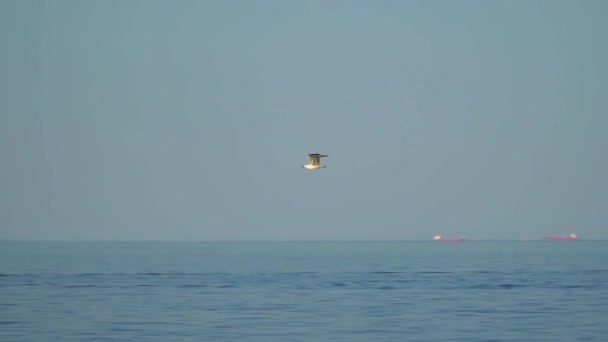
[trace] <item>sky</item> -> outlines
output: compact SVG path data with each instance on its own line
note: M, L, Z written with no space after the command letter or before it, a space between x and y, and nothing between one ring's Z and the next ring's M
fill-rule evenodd
M0 0L0 239L73 240L430 240L434 234L481 239L537 239L542 236L575 233L586 239L608 239L608 46L606 42L608 1L342 1L279 1L119 0L64 1ZM327 168L311 171L302 168L313 151L330 155L322 161Z

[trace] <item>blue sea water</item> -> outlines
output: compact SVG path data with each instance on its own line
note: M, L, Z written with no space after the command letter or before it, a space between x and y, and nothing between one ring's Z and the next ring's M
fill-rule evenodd
M608 241L549 242L545 241L468 241L460 243L430 242L15 242L0 242L0 341L608 341Z

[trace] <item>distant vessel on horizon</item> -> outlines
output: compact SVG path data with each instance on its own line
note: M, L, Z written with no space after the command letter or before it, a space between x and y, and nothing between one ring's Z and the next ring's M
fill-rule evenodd
M460 242L465 241L465 239L461 237L444 237L440 235L435 235L433 238L434 241L441 241L456 242Z
M579 239L577 235L575 234L571 234L567 236L553 236L543 237L543 240L552 241L570 241L577 240Z

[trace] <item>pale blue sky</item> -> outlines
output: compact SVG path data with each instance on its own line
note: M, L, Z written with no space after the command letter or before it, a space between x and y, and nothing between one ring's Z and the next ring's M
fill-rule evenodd
M576 232L583 238L608 238L608 43L607 1L155 1L0 1L0 239L139 239L170 240L429 239L437 233L480 239L518 239ZM326 169L311 172L302 168L308 152L327 152Z

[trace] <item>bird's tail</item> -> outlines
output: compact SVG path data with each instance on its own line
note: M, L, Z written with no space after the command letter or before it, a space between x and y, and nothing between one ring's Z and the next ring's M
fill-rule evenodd
M318 157L328 157L328 155L321 155Z

